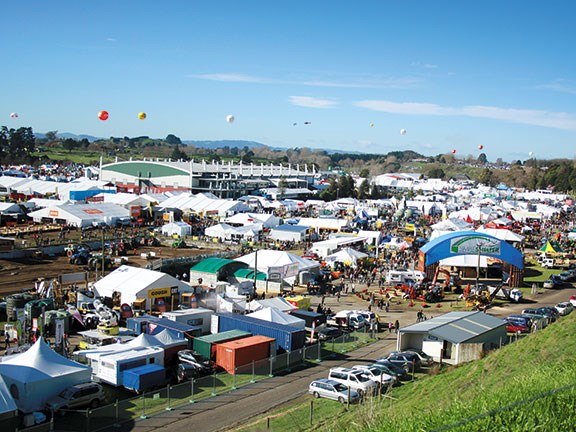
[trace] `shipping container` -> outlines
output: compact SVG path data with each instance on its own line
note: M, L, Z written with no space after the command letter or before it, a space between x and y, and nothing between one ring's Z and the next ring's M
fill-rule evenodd
M290 312L290 314L296 317L304 320L305 322L306 329L310 331L312 328L312 324L316 321L316 327L322 324L326 324L326 315L310 311L302 310L298 309Z
M234 374L237 367L250 365L254 362L268 358L271 354L271 349L274 345L275 339L263 336L252 336L216 345L216 364L224 369L230 374Z
M243 315L233 314L216 314L218 325L218 331L221 332L232 330L243 330L251 333L254 335L259 335L269 337L276 339L276 346L286 351L291 351L299 349L305 345L306 337L306 330L294 327L271 322Z
M238 330L232 330L224 332L198 337L193 340L193 350L208 359L215 360L216 352L216 345L222 343L244 338L253 335L249 332Z
M164 367L154 364L146 365L127 370L123 372L123 386L127 389L139 393L140 393L166 386L168 382L166 369Z
M212 310L204 308L196 308L194 309L177 310L169 312L166 312L161 315L161 318L165 318L174 321L192 326L200 326L202 329L202 334L206 335L210 333L211 316L215 313Z

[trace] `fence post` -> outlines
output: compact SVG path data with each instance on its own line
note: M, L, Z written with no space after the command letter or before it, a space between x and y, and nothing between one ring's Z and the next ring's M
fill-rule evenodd
M192 378L191 381L191 399L188 401L192 404L195 403L194 396L194 378Z
M216 389L215 391L216 385L216 372L214 372L213 377L213 387L211 395L214 396L216 396Z
M270 364L269 377L273 377L274 376L273 373L273 357L270 357L269 360Z
M255 377L255 362L256 361L252 360L252 378L250 382L253 383L255 383L256 382Z
M147 419L148 417L146 416L145 409L145 393L142 393L142 413L140 417L142 419Z
M118 399L116 399L115 404L115 415L116 421L113 426L117 428L120 427L119 416L119 406Z
M167 407L164 409L167 411L172 411L171 405L170 390L170 384L167 384Z
M286 368L289 373L291 371L290 362L290 351L288 351L286 352L287 358L287 363Z
M314 424L313 423L313 408L314 400L311 400L310 403L310 425Z
M321 343L322 342L318 341L317 346L317 351L318 349L317 354L318 354L317 357L317 361L322 361L321 354Z

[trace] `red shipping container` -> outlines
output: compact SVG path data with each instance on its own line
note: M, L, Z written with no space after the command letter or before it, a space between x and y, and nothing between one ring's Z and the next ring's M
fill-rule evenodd
M234 374L236 367L249 365L254 361L266 359L270 356L270 348L275 339L263 336L252 336L237 340L218 344L216 348L216 364L224 369L230 374Z

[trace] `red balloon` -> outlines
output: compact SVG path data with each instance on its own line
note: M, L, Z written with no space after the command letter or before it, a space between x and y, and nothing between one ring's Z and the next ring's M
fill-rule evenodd
M109 117L109 113L107 111L103 110L98 113L98 118L103 121L107 120Z
M452 152L452 154L456 154L456 149L453 149Z
M483 145L481 143L478 147L479 150L482 150L483 149Z

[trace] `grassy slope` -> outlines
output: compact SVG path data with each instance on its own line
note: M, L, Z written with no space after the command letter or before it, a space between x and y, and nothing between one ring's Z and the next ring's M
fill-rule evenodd
M576 312L548 327L488 355L484 359L457 367L450 367L437 374L424 377L395 389L391 394L392 398L372 398L360 406L351 406L349 411L335 402L322 399L314 401L314 418L312 427L309 419L310 397L306 396L295 401L274 412L267 414L271 430L326 431L424 431L445 430L462 432L467 431L539 431L573 430L576 419L574 404L576 397L576 386L539 399L474 420L474 417L529 399L555 389L576 384L576 336ZM262 418L237 430L250 431L266 429L266 418Z
M576 369L573 364L576 357L576 314L572 314L547 328L491 354L481 360L431 376L395 390L392 395L397 400L364 405L356 411L340 416L337 423L323 426L323 430L402 431L434 430L513 403L531 398L547 391L576 383ZM571 430L576 421L576 414L573 408L576 391L575 387L501 413L446 430L457 431L484 430L520 431L529 430Z

